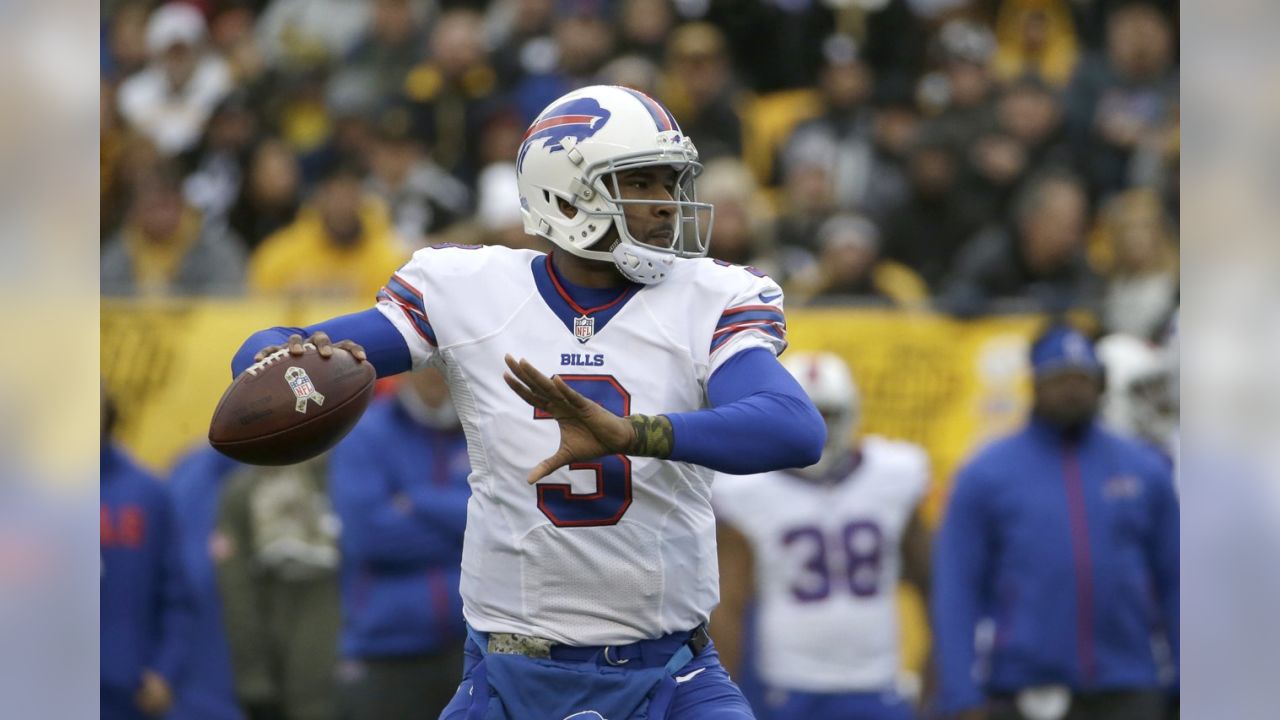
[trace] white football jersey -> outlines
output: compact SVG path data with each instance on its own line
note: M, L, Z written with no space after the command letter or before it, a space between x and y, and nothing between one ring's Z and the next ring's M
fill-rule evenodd
M713 511L709 500L713 471L686 463L616 455L558 470L532 487L525 481L533 466L556 451L560 434L555 420L540 417L504 383L504 354L526 359L546 375L558 375L578 391L619 415L685 412L706 407L706 379L730 357L748 348L763 347L777 354L786 346L781 289L755 270L704 259L677 259L669 277L661 284L633 287L596 309L577 307L564 291L546 254L494 246L442 246L418 251L379 294L378 309L396 325L409 345L416 367L430 363L444 371L466 434L473 469L462 565L461 592L466 620L479 631L523 633L575 645L621 644L690 629L707 620L719 594Z
M902 535L928 484L928 459L917 445L870 436L863 440L861 462L840 480L827 484L785 471L717 479L715 512L746 536L753 551L757 607L757 665L762 678L769 686L809 692L879 691L895 686L900 662L896 590L900 573Z

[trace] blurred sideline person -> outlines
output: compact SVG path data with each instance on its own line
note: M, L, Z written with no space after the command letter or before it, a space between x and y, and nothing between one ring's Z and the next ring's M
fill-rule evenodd
M206 445L202 446L181 460L170 475L169 486L172 507L177 527L176 541L184 574L189 584L192 612L189 669L179 687L171 720L241 720L243 716L236 701L230 654L217 582L215 558L225 548L217 541L216 524L220 499L229 476L242 466Z
M743 477L719 476L715 496L721 574L721 604L713 614L711 629L726 667L735 678L742 674L744 619L751 601L758 605L756 668L766 688L765 707L756 709L763 720L909 720L915 713L895 689L901 662L896 593L900 571L927 596L928 537L917 511L929 483L928 458L920 446L873 436L857 437L861 402L846 364L833 353L791 355L783 362L814 402L828 424L828 439L820 462L810 467Z
M340 695L347 720L373 720L439 716L461 681L462 649L466 634L458 588L469 489L467 478L470 470L465 437L442 374L427 367L404 377L396 394L376 400L352 432L330 454L330 496L340 523L342 606Z
M238 698L250 720L332 720L337 717L335 676L339 619L337 525L327 497L327 455L296 465L277 467L245 467L231 475L222 494L217 522L217 573Z
M1147 445L1105 429L1096 420L1104 372L1091 343L1077 330L1060 325L1049 328L1031 347L1035 386L1033 414L1025 428L984 448L960 470L935 544L931 604L940 696L939 708L946 717L1028 720L1156 720L1164 718L1165 673L1176 672L1178 652L1179 585L1179 512L1168 461ZM994 626L980 649L974 639L983 620ZM979 680L972 671L979 660L986 672Z
M139 720L166 715L174 704L174 690L186 669L189 603L178 557L167 491L155 477L135 463L112 439L115 411L110 399L102 398L102 445L100 465L100 548L102 563L100 597L100 717L104 720Z
M1130 335L1116 333L1104 337L1098 342L1097 351L1106 372L1106 391L1102 399L1101 416L1110 427L1119 432L1142 438L1172 457L1178 434L1178 399L1176 395L1176 352Z

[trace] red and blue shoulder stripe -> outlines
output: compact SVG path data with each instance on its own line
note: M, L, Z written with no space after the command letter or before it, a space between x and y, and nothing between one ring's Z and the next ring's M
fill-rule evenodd
M760 332L786 342L786 323L784 314L778 307L770 305L744 305L728 309L722 315L712 336L711 352L714 352L734 336L741 332L752 331Z
M405 315L416 332L425 340L434 347L438 345L435 332L431 325L426 311L423 297L421 293L397 274L393 274L377 295L378 300L386 300L396 305Z

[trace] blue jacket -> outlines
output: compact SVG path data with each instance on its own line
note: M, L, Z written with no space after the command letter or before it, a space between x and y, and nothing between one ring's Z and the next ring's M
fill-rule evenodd
M100 544L102 563L100 598L100 680L102 689L128 698L138 689L143 670L155 670L176 688L182 680L189 640L189 600L178 557L175 530L166 490L153 476L138 466L115 445L104 442L100 462Z
M1179 512L1168 463L1154 449L1094 425L1076 442L1069 442L1053 427L1035 419L1022 430L987 447L959 471L940 532L935 539L931 608L942 712L953 712L983 703L985 692L1007 692L1034 685L1063 684L1079 691L1159 687L1159 667L1151 637L1162 630L1170 640L1175 664L1177 655L1179 560ZM994 621L994 638L983 664L985 683L975 681L975 627L984 617Z
M217 551L218 545L214 535L221 492L225 478L241 465L206 446L195 451L183 459L173 471L169 484L174 515L178 518L178 542L182 566L190 587L193 613L190 633L192 648L185 680L176 690L175 705L169 720L240 720L242 715L236 700L230 657L212 553Z
M341 585L343 616L340 650L343 657L354 658L433 653L461 641L465 634L459 591L461 554L469 490L467 479L470 469L462 431L441 432L413 421L394 396L377 399L351 433L331 452L329 465L332 502L341 522L340 546L342 554Z

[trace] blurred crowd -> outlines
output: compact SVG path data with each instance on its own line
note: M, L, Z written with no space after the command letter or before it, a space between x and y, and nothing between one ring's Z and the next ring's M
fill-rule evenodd
M961 317L1013 310L1092 312L1101 328L1152 339L1163 330L1178 300L1179 129L1177 3L1170 0L760 0L279 0L103 0L101 129L102 289L108 295L200 295L252 293L342 293L369 300L390 271L419 246L457 240L542 248L521 226L513 162L524 128L547 102L575 87L598 82L633 86L663 101L694 140L705 164L698 192L718 209L710 254L722 260L758 266L784 283L791 308L816 302L935 308Z

